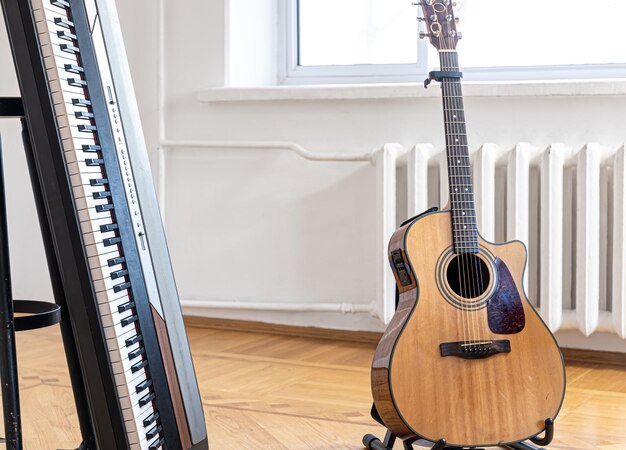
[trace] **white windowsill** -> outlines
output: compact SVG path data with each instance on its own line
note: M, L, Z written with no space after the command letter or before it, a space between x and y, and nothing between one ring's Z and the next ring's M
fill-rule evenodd
M426 90L421 83L391 83L387 84L348 84L326 85L291 85L252 87L213 87L198 91L198 101L211 103L220 102L288 101L295 100L351 100L374 99L397 99L439 97L440 91L435 82ZM463 82L465 97L506 97L579 96L605 96L626 95L626 79L619 79L550 81L500 82Z

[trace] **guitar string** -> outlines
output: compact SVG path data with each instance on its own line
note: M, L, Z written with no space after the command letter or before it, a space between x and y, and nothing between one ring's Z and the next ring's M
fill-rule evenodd
M457 205L456 211L460 213L453 228L455 232L455 240L460 249L459 259L463 274L463 280L468 283L461 291L462 297L468 300L478 297L478 279L477 275L480 271L477 259L470 250L477 244L473 242L475 238L475 228L472 224L476 217L470 217L466 214L468 210L467 206L473 206L473 193L471 187L466 187L470 173L469 153L465 155L460 148L467 148L467 144L458 140L467 134L463 131L464 117L458 117L463 110L460 81L443 79L442 83L448 88L448 105L456 112L448 112L447 117L448 127L452 132L451 152L456 159L452 163L458 163L464 182L455 184L463 185L460 194L458 186L454 188ZM463 314L467 316L470 330L470 349L474 344L477 340L477 331L479 327L476 317L472 312L472 304L463 302ZM445 70L458 70L458 55L453 52L445 52L442 61ZM459 224L462 228L458 229Z
M447 143L447 155L450 190L451 202L453 207L452 220L452 232L453 242L455 242L454 235L455 228L454 225L454 220L455 210L454 206L456 199L452 185L453 181L456 177L454 165L452 163L452 158L453 158L451 137L448 132L448 126L446 122L448 122L448 100L444 83L444 80L441 80L442 84L442 94L444 106L444 125ZM467 345L467 327L465 314L461 314L463 338L463 343ZM457 268L459 285L461 293L463 292L463 279L461 275L461 265L458 258L457 261ZM442 66L446 65L444 64L445 54L441 54ZM440 46L444 46L440 36L439 35ZM443 66L441 70L446 70ZM465 307L462 303L462 309Z
M473 293L473 299L477 299L480 295L484 286L484 280L480 256L480 248L478 244L478 235L475 211L475 198L471 181L471 169L468 162L468 176L470 183L468 189L468 200L464 200L464 204L469 206L473 216L468 218L469 226L467 233L463 233L467 240L469 234L469 243L476 251L476 256L471 252L467 252L467 257L470 261ZM459 128L461 128L465 137L467 136L466 125L462 93L462 82L459 80L454 82L454 93L456 100L459 104L459 110L464 113ZM473 306L478 303L475 301L471 307L469 313L472 319L472 328L475 332L475 340L476 346L480 339L480 317L477 313L478 309ZM451 54L452 64L456 70L459 70L458 53ZM464 146L468 149L467 141ZM467 156L469 161L469 150Z
M455 130L451 120L450 114L453 99L450 95L449 88L449 83L446 79L442 79L442 93L445 101L444 110L444 117L447 136L449 143L448 164L450 168L450 172L454 178L454 187L451 186L450 193L452 197L453 211L452 217L453 223L452 231L454 244L457 248L458 253L457 258L457 267L459 275L460 298L466 298L469 286L468 275L465 269L463 250L463 244L458 228L462 220L459 209L459 199L458 186L460 186L462 177L462 169L459 165L455 165L454 161L459 159L454 145ZM461 301L462 318L464 326L464 344L471 343L472 335L472 329L465 303ZM444 52L442 58L442 70L447 70L449 64L447 60L449 57L448 52Z
M450 185L451 202L453 205L453 210L452 219L453 223L452 230L454 246L459 247L460 235L457 240L457 230L460 218L458 215L458 202L459 198L457 185L461 178L461 167L455 165L454 160L459 157L455 153L454 139L456 135L449 132L452 123L450 113L452 97L447 94L448 83L442 78L442 94L444 102L444 117L447 141L449 145L447 155L449 172L450 176L454 181L454 187ZM459 286L459 290L462 298L467 296L467 290L469 286L467 279L468 275L464 269L464 265L462 248L456 248L460 251L457 257L457 267ZM463 343L466 345L471 342L471 324L467 315L467 308L463 300L461 303L463 334ZM442 70L446 70L449 64L447 60L449 57L445 51L441 56ZM440 34L439 39L440 47L446 48L445 44Z

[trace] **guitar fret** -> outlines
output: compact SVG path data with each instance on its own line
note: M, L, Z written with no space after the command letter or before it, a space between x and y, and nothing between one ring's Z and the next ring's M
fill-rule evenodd
M463 106L463 99L460 80L444 78L441 83L444 112L443 118L445 131L449 186L452 211L452 221L454 246L455 252L478 252L478 233L477 228L474 195L472 187L471 164L467 139L465 114ZM440 53L441 70L454 72L459 71L456 53Z

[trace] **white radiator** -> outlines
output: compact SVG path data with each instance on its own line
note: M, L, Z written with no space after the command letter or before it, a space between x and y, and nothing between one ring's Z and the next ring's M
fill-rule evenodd
M491 241L520 239L527 245L529 253L526 288L529 297L553 331L578 329L587 336L595 332L610 332L626 339L626 185L624 147L617 149L591 143L579 149L555 143L546 148L539 148L521 142L512 149L504 149L492 144L486 144L472 152L472 160L478 224L484 238ZM446 205L448 193L444 150L428 144L420 144L408 151L397 145L388 145L374 157L379 176L379 194L381 262L384 300L379 316L387 322L393 313L393 281L386 267L385 242L399 222L433 206Z

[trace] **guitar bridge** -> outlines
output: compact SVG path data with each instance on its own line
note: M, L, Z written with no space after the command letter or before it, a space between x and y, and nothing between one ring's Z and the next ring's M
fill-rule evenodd
M465 359L482 359L490 357L499 353L510 353L511 349L509 340L486 340L488 341L466 342L450 342L440 344L440 353L442 357L453 356L459 357Z

